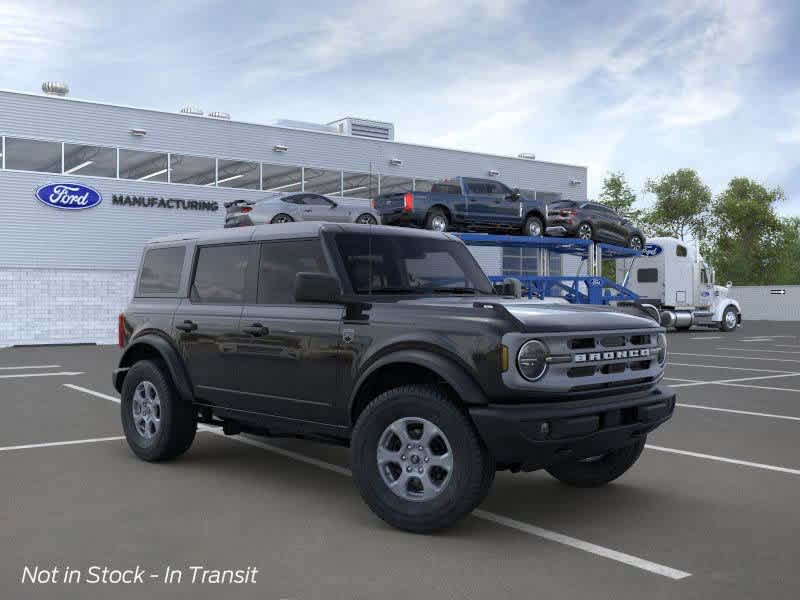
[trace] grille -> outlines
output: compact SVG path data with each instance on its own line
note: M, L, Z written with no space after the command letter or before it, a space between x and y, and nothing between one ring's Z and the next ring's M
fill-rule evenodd
M577 362L576 357L584 357L586 361L578 366L573 366L567 369L567 377L574 378L592 377L598 375L618 375L630 371L645 371L656 364L656 356L654 351L652 356L641 360L637 360L617 355L633 350L639 351L643 348L652 347L656 340L654 335L647 333L635 333L626 335L584 336L567 339L567 347L573 351L573 365Z

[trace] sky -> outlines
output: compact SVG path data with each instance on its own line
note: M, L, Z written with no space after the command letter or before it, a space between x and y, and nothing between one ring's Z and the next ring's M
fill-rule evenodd
M0 89L38 92L43 80L68 81L72 97L173 111L187 104L231 113L234 119L266 123L281 118L325 123L347 115L395 122L397 140L505 155L532 152L538 159L588 166L589 197L596 197L608 171L623 171L645 207L654 199L642 193L645 181L683 167L695 168L716 195L733 176L748 176L771 188L781 186L788 198L777 208L783 215L800 215L800 35L800 2L763 0L626 2L481 0L317 2L182 0L178 2L42 2L35 0L0 0Z

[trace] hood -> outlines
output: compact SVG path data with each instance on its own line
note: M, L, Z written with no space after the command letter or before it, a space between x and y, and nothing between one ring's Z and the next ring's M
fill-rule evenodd
M650 318L629 312L622 308L592 305L576 305L555 301L505 298L494 296L470 296L449 297L422 298L402 300L401 303L412 303L417 305L471 307L477 302L499 304L523 325L525 331L546 333L553 332L583 332L628 329L657 329L661 326ZM478 308L474 310L487 310L484 308Z

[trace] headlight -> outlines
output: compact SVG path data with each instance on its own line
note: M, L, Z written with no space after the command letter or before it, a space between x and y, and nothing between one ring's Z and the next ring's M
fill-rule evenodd
M657 340L658 347L657 356L659 364L662 365L665 363L667 356L667 339L665 333L659 333Z
M545 373L547 366L547 359L549 355L549 349L544 343L538 340L532 340L525 343L520 349L517 356L517 366L520 373L527 381L535 381L541 378Z

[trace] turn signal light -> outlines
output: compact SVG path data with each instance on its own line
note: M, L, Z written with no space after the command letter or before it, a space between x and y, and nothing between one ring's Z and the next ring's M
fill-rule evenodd
M248 213L252 211L252 208L250 207L243 207L241 210L242 213Z
M501 344L500 367L502 372L508 371L509 367L509 350L507 346Z
M405 193L403 197L403 212L412 212L414 207L413 202L414 204L414 198L412 193Z

